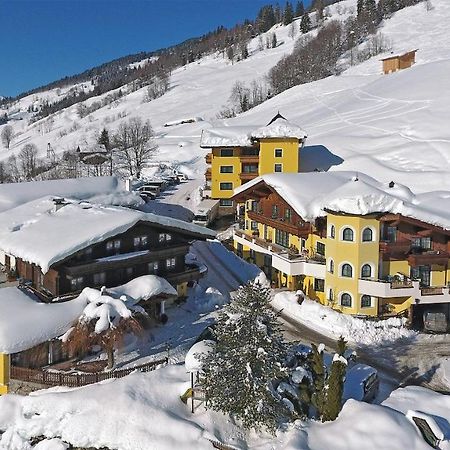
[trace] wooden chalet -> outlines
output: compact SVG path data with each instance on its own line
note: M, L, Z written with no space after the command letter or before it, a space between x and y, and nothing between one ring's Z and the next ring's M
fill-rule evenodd
M381 60L383 64L383 70L384 74L387 74L411 67L415 62L415 56L417 49L410 51L402 54L390 56Z

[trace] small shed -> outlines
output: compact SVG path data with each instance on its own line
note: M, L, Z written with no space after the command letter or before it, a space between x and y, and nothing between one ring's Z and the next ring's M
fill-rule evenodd
M381 60L383 64L383 70L384 74L387 74L411 67L415 62L415 55L418 49L417 49L404 53L390 56Z

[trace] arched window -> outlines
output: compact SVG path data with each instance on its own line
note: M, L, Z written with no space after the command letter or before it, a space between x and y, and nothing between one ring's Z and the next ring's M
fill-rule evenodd
M342 237L343 241L353 241L353 234L354 234L352 229L347 227L343 230Z
M347 307L351 307L352 305L352 300L351 295L347 293L343 293L341 296L341 306Z
M336 226L332 225L330 227L330 238L333 238L334 240L335 236L335 227Z
M363 230L362 237L362 241L365 242L369 242L373 241L373 232L371 228L366 228Z
M334 261L331 259L330 258L329 265L329 272L333 274L334 272Z
M362 266L361 273L361 278L370 278L372 275L372 269L370 265L369 264L365 264Z
M341 275L344 277L352 277L352 266L349 264L346 263L342 265L341 271Z
M361 298L361 307L363 308L367 307L371 307L371 297L368 295L362 295Z

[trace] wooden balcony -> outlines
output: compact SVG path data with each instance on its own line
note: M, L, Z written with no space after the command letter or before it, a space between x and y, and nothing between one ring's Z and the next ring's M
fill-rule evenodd
M212 179L212 175L211 168L208 168L205 173L205 178L208 182L209 181Z
M435 264L445 266L447 265L450 257L449 253L440 251L424 251L420 253L412 253L408 255L408 261L409 265L413 267L423 265L431 265Z
M257 164L259 161L259 155L242 155L239 157L241 163L246 163Z
M301 226L300 225L296 225L287 221L282 218L270 218L259 213L252 211L248 211L248 215L249 219L269 226L289 233L298 236L304 236L309 234L313 232L312 224L308 222Z
M239 176L242 182L250 181L251 180L259 176L257 172L243 172L239 174Z
M206 164L209 164L209 166L212 162L212 153L208 153L205 157Z

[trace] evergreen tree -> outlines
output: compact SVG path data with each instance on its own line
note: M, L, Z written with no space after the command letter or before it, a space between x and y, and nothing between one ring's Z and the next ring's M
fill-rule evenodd
M313 392L311 396L311 404L315 407L318 418L322 418L325 405L325 386L326 372L323 359L323 347L322 343L318 348L315 344L312 344L312 350L310 354L310 365L311 371L313 375Z
M364 0L357 0L357 15L359 18L362 13L364 8Z
M302 17L300 25L300 31L304 34L310 31L311 29L311 21L308 13L307 13L302 16Z
M288 1L286 4L284 11L283 18L283 24L285 25L289 25L293 20L293 9L292 4Z
M274 48L276 48L277 44L277 40L276 33L272 33L271 47Z
M337 418L342 407L342 398L347 365L347 360L343 357L346 347L346 343L342 337L338 340L338 353L335 354L332 362L330 372L326 384L325 390L326 394L325 405L323 412L322 421L331 421Z
M300 17L304 15L305 11L303 1L299 1L296 6L295 15L296 17Z
M317 14L316 17L317 21L322 21L324 17L324 4L323 0L316 0L314 4L315 9Z
M263 7L262 7L258 13L256 20L256 26L259 32L262 33L268 31L276 22L275 14L272 5L268 5Z
M286 375L286 371L283 366L288 350L287 345L283 339L275 314L269 306L269 289L250 283L241 287L229 306L220 311L215 330L217 341L212 351L203 358L204 375L202 382L208 407L230 415L242 421L243 427L256 429L265 428L273 432L277 427L281 419L290 413L273 387L272 381Z
M108 152L110 149L110 142L108 130L105 128L104 127L98 139L98 144L103 145Z

